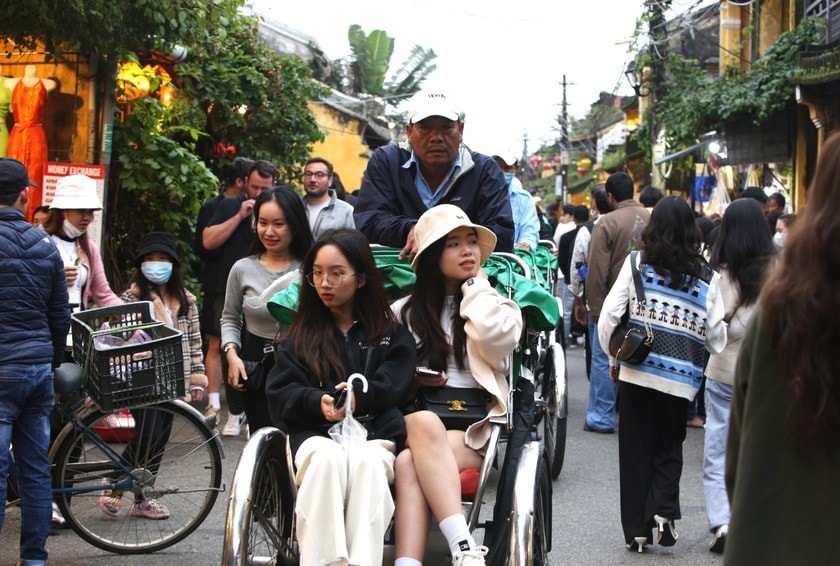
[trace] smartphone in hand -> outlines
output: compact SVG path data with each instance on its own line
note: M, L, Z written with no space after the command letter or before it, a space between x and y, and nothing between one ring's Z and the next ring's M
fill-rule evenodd
M421 376L428 377L440 377L442 374L442 372L423 367L416 367L416 374Z
M347 394L347 390L346 388L339 391L334 398L333 402L333 406L335 410L340 410L344 406Z

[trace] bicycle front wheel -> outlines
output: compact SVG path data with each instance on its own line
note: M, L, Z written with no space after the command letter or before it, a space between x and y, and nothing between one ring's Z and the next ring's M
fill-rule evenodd
M197 411L183 402L175 401L132 410L128 413L114 414L96 410L82 417L79 424L69 423L53 458L53 481L55 498L70 527L82 538L96 547L120 554L136 554L153 552L176 544L195 530L209 514L217 497L221 481L221 453L214 432L205 424Z

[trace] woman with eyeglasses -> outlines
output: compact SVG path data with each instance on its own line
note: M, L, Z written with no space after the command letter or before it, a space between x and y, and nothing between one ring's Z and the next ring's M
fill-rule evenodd
M228 367L227 382L242 392L245 415L250 432L271 424L265 393L265 377L274 363L274 345L282 329L268 311L267 301L273 293L299 278L298 271L303 258L314 242L300 197L289 185L280 185L264 192L257 198L252 212L256 236L252 248L252 254L234 263L228 278L224 305L221 318L221 345Z
M413 380L416 360L415 341L407 329L396 322L366 237L356 230L339 230L319 238L301 265L307 281L300 288L298 310L287 335L278 348L275 365L268 377L266 392L274 424L288 431L296 470L295 481L299 486L295 506L300 559L302 565L339 564L382 565L384 535L395 508L389 485L393 482L395 454L405 445L405 422L399 407ZM352 398L352 414L365 427L366 439L348 449L330 438L328 429L345 418L346 398ZM348 377L356 372L364 375L368 383L366 392L359 381L352 382L352 395L346 394Z

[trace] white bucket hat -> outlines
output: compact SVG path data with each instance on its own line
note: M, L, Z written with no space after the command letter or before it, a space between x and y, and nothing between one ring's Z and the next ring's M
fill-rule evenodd
M494 250L497 239L492 231L483 226L472 223L467 214L459 207L449 204L442 204L433 207L422 214L415 226L414 235L417 246L417 251L411 263L412 268L416 268L418 259L424 250L457 228L468 227L475 229L481 254L480 264L483 264Z
M59 178L56 184L56 189L50 207L51 209L72 210L102 210L102 205L98 197L96 183L93 179L84 175L71 175Z

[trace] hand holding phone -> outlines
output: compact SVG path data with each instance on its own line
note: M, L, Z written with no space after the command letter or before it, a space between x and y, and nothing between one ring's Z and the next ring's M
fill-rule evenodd
M445 384L447 379L444 372L434 370L424 367L418 367L416 370L416 376L415 378L416 384L422 387L439 387Z
M333 401L333 406L335 410L339 410L344 407L347 394L347 388L338 391Z

